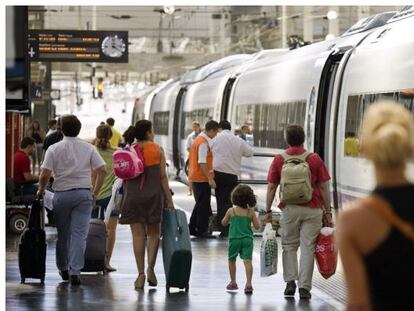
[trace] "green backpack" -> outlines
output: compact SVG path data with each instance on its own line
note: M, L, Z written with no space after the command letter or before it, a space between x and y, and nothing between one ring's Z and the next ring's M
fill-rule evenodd
M281 202L285 204L301 204L310 202L312 198L312 193L313 191L311 183L311 173L309 165L306 161L307 158L311 153L307 151L300 155L288 155L285 151L281 155L284 160L281 172L280 191L279 193Z

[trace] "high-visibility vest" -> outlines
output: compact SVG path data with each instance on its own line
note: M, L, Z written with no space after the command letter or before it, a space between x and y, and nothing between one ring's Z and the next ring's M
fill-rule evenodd
M198 162L198 158L199 146L204 143L208 145L208 140L201 135L198 135L196 139L193 142L190 153L189 160L189 180L193 182L208 182L208 176L206 176L202 170L200 165ZM212 170L212 163L213 157L210 149L208 146L207 159L206 157L207 162L208 170Z

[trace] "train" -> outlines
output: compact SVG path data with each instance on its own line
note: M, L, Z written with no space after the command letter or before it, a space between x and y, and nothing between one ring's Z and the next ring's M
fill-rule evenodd
M148 95L145 104L145 117L153 122L156 142L164 148L169 166L178 179L186 181L185 163L188 156L185 146L186 137L191 131L191 122L197 119L202 125L209 120L229 120L234 130L247 123L252 127L254 157L242 159L240 182L251 184L258 196L258 207L265 208L267 173L274 156L282 152L287 147L283 137L284 130L288 124L299 124L303 126L306 136L305 147L321 156L328 168L331 176L330 186L333 208L342 208L349 200L369 194L375 185L372 165L362 157L357 148L361 121L368 106L382 99L393 99L414 113L414 6L406 6L401 11L381 13L361 20L339 37L291 50L280 49L264 51L251 55L241 54L229 56L214 62L197 67L177 78L168 81ZM407 167L408 177L414 181L414 162Z

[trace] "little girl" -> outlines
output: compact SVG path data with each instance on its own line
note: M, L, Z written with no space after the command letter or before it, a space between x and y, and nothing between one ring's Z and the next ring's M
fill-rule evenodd
M260 225L255 213L253 209L256 205L256 199L253 191L248 185L239 185L232 191L231 198L234 207L229 209L222 220L222 225L227 226L230 222L229 234L228 238L229 242L228 247L228 259L231 282L227 286L227 290L237 290L238 288L236 281L236 259L239 254L242 260L243 260L245 268L247 281L244 291L247 294L253 294L252 279L253 269L252 264L253 242L253 232L251 227L252 221L255 229L259 229Z

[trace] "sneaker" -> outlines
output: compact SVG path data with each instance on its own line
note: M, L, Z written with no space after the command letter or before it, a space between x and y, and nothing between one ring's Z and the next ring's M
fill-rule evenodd
M73 285L77 286L81 284L81 279L79 275L71 275L70 278L71 285Z
M64 271L59 271L59 275L61 276L62 280L67 281L69 280L69 274L68 270L62 270Z
M234 290L238 290L238 286L236 282L231 282L227 285L226 289L230 291Z
M300 299L309 299L311 298L311 294L310 291L304 288L299 288L299 293Z
M293 296L295 295L296 287L295 281L291 281L287 283L284 293L285 296Z

